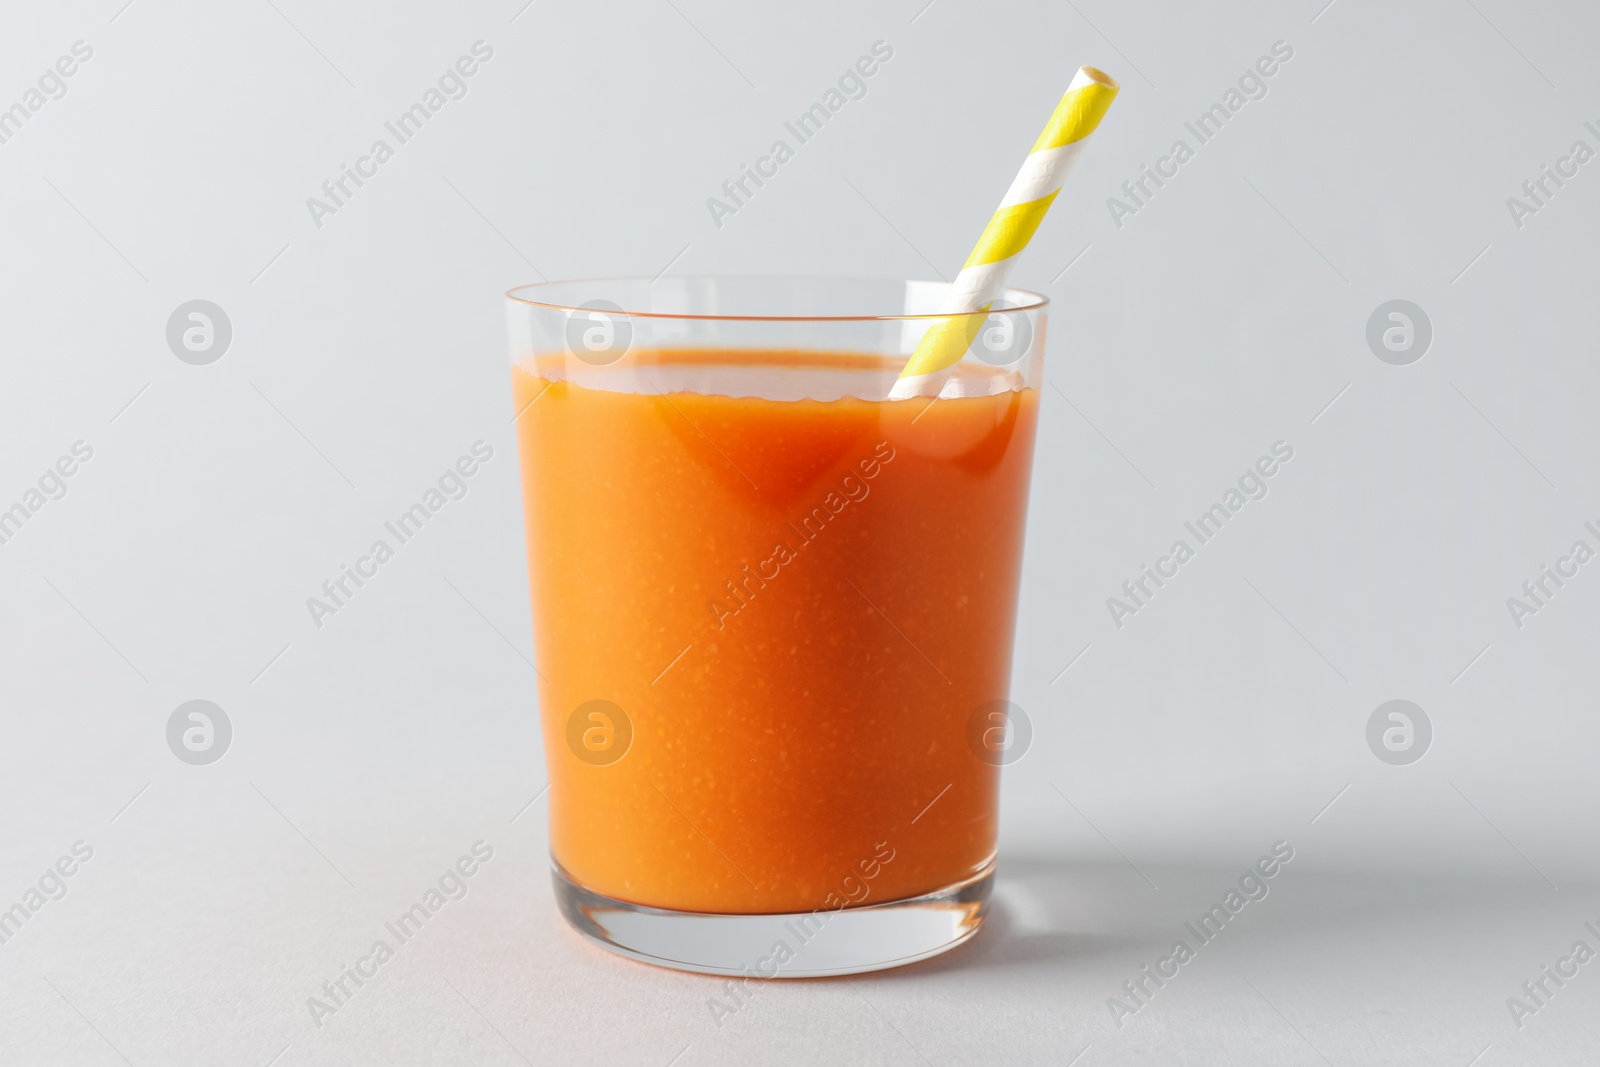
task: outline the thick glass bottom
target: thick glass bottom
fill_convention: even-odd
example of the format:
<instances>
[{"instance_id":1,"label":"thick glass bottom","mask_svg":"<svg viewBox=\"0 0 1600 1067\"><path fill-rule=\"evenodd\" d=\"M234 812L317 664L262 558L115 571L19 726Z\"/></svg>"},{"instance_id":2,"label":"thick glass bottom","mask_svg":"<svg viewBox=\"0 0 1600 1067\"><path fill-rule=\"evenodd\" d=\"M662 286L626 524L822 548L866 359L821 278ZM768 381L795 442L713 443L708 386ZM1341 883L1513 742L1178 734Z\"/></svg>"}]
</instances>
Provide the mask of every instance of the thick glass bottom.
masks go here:
<instances>
[{"instance_id":1,"label":"thick glass bottom","mask_svg":"<svg viewBox=\"0 0 1600 1067\"><path fill-rule=\"evenodd\" d=\"M551 861L555 894L563 915L577 931L608 950L645 963L691 972L760 978L811 978L856 974L901 966L944 953L974 936L986 917L994 872L993 862L973 878L917 897L838 910L776 914L717 914L667 910L637 905L598 894L578 884L558 863Z\"/></svg>"}]
</instances>

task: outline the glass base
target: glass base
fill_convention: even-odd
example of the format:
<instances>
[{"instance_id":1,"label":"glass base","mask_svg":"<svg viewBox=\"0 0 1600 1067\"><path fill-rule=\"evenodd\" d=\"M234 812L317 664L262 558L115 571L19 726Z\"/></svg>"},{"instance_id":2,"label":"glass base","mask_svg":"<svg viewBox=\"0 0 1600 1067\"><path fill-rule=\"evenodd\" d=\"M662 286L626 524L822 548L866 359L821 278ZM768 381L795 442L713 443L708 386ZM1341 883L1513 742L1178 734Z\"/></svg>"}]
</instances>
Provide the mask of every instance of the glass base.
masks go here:
<instances>
[{"instance_id":1,"label":"glass base","mask_svg":"<svg viewBox=\"0 0 1600 1067\"><path fill-rule=\"evenodd\" d=\"M973 878L917 897L832 911L767 914L719 914L667 910L637 905L598 894L578 884L559 864L552 861L552 880L561 913L577 931L608 950L645 963L692 972L758 978L812 978L856 974L901 966L944 953L974 936L986 917L994 873L993 862Z\"/></svg>"}]
</instances>

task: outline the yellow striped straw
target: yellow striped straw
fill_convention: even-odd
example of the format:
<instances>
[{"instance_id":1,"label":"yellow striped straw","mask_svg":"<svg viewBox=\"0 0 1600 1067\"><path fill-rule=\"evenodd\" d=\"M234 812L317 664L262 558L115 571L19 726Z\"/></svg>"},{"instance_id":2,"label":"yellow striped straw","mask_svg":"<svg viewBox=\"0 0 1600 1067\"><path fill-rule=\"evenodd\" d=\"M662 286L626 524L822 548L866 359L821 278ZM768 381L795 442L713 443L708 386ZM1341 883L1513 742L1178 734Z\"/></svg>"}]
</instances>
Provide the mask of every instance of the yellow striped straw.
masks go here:
<instances>
[{"instance_id":1,"label":"yellow striped straw","mask_svg":"<svg viewBox=\"0 0 1600 1067\"><path fill-rule=\"evenodd\" d=\"M937 393L984 324L987 312L1002 291L1015 260L1030 241L1060 189L1067 172L1081 151L1085 140L1096 129L1119 89L1115 80L1093 67L1080 67L942 303L939 314L957 316L936 321L924 335L889 395L896 399Z\"/></svg>"}]
</instances>

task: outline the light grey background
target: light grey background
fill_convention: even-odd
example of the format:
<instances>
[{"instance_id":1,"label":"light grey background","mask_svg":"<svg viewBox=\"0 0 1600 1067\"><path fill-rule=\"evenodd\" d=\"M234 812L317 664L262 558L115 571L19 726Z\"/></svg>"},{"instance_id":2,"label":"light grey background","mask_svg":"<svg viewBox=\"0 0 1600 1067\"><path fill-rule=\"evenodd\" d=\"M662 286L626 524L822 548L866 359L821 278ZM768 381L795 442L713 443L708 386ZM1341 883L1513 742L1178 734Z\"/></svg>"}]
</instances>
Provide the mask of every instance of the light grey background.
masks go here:
<instances>
[{"instance_id":1,"label":"light grey background","mask_svg":"<svg viewBox=\"0 0 1600 1067\"><path fill-rule=\"evenodd\" d=\"M1599 922L1595 705L1600 564L1590 564L1519 630L1505 602L1600 519L1594 314L1600 161L1588 164L1518 229L1505 201L1600 123L1600 11L1579 3L1444 0L1170 4L909 2L784 5L675 0L407 5L100 0L9 11L0 43L0 108L12 105L79 39L94 55L0 152L0 508L13 504L79 439L94 456L0 551L0 908L80 839L95 855L0 951L0 1064L137 1064L930 1062L1502 1065L1593 1062L1600 964L1590 964L1519 1030L1505 1002ZM1033 719L1033 749L1006 773L996 918L975 944L930 965L849 981L773 985L719 1029L705 1004L721 984L608 958L565 931L550 902L523 547L499 294L541 276L804 272L919 277L953 274L1078 63L1113 72L1124 90L1012 279L1055 299L1012 697ZM1272 890L1120 1028L1106 1002L1277 839L1297 850ZM464 500L453 503L319 631L304 603L478 439L496 450ZM479 838L496 849L463 901L451 904L336 1016L315 1027L305 1004ZM1104 603L1280 439L1295 458L1145 609L1118 630ZM894 58L751 202L717 228L704 203L880 39ZM478 39L495 51L469 85L320 229L305 205ZM1119 229L1105 205L1279 39L1295 53L1227 127ZM180 363L164 340L168 315L192 299L214 300L232 319L232 347L209 367ZM189 699L213 700L231 717L232 749L210 766L184 764L165 745L167 717ZM1367 316L1391 298L1424 307L1435 337L1420 363L1392 367L1366 348ZM1396 697L1425 708L1435 736L1419 763L1392 767L1367 749L1367 717Z\"/></svg>"}]
</instances>

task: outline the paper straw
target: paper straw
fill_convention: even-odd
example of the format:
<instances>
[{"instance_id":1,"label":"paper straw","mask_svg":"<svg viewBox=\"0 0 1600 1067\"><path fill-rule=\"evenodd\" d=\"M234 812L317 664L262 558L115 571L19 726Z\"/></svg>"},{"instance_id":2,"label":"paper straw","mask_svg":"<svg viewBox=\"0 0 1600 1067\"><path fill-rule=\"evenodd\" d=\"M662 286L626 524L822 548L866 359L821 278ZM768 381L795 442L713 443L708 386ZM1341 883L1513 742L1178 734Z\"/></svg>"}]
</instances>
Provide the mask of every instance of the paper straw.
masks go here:
<instances>
[{"instance_id":1,"label":"paper straw","mask_svg":"<svg viewBox=\"0 0 1600 1067\"><path fill-rule=\"evenodd\" d=\"M956 316L936 321L925 333L889 395L898 400L939 390L986 320L986 314L1002 290L1017 257L1028 244L1059 191L1068 170L1081 151L1086 138L1096 129L1119 89L1115 80L1093 67L1080 67L941 305L939 314Z\"/></svg>"}]
</instances>

